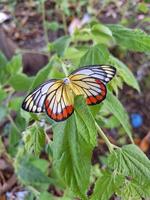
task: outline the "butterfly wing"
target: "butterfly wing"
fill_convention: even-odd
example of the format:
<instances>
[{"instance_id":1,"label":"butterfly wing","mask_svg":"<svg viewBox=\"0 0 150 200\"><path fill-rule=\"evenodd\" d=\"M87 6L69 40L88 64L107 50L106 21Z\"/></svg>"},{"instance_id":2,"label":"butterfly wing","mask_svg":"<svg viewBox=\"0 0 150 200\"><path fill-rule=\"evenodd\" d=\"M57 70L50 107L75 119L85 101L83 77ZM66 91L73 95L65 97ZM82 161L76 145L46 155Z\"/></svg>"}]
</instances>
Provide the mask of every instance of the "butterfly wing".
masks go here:
<instances>
[{"instance_id":1,"label":"butterfly wing","mask_svg":"<svg viewBox=\"0 0 150 200\"><path fill-rule=\"evenodd\" d=\"M105 85L112 79L116 72L115 68L111 66L105 65L95 65L91 66L87 66L79 69L71 73L71 74L69 77L71 81L72 85L72 89L76 95L84 95L84 96L86 99L86 103L89 105L94 105L99 103L104 100L106 96L107 90Z\"/></svg>"},{"instance_id":2,"label":"butterfly wing","mask_svg":"<svg viewBox=\"0 0 150 200\"><path fill-rule=\"evenodd\" d=\"M62 121L66 119L72 114L74 110L73 103L73 96L72 92L68 86L67 84L66 86L62 80L59 81L56 81L53 86L50 87L47 93L44 104L45 104L45 108L47 115L51 118L56 121Z\"/></svg>"},{"instance_id":3,"label":"butterfly wing","mask_svg":"<svg viewBox=\"0 0 150 200\"><path fill-rule=\"evenodd\" d=\"M100 80L89 76L83 75L79 75L77 74L71 78L72 89L76 95L84 95L85 99L86 99L86 103L89 105L94 105L99 103L105 99L106 95L107 92L106 87Z\"/></svg>"},{"instance_id":4,"label":"butterfly wing","mask_svg":"<svg viewBox=\"0 0 150 200\"><path fill-rule=\"evenodd\" d=\"M27 111L30 112L38 113L46 111L45 110L44 102L46 95L46 94L50 86L52 86L56 80L52 79L53 80L50 80L46 82L38 87L25 98L22 104L22 108Z\"/></svg>"},{"instance_id":5,"label":"butterfly wing","mask_svg":"<svg viewBox=\"0 0 150 200\"><path fill-rule=\"evenodd\" d=\"M71 77L78 74L82 74L85 75L98 79L105 84L107 84L114 76L116 72L116 70L113 66L107 65L90 65L92 66L88 66L80 68L71 73Z\"/></svg>"}]
</instances>

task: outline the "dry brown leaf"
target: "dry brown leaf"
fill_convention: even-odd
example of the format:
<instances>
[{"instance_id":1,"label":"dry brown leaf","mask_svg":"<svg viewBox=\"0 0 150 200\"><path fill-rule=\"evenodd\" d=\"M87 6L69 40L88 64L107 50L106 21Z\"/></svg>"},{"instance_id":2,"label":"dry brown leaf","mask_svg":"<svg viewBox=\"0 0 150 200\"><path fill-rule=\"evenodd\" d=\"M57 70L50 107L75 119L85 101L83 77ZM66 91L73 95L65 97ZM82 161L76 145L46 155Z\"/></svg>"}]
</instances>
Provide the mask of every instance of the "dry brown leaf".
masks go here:
<instances>
[{"instance_id":1,"label":"dry brown leaf","mask_svg":"<svg viewBox=\"0 0 150 200\"><path fill-rule=\"evenodd\" d=\"M139 146L143 152L147 152L150 147L150 131L149 131L146 136L142 139Z\"/></svg>"}]
</instances>

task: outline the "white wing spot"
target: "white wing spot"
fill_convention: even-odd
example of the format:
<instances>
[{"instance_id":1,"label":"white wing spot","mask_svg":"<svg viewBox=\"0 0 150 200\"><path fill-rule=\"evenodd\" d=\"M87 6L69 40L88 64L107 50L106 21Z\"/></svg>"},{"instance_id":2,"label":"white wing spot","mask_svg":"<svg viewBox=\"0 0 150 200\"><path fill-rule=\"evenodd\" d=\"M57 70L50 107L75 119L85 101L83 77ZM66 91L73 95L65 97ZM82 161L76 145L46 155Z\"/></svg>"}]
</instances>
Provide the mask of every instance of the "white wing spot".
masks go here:
<instances>
[{"instance_id":1,"label":"white wing spot","mask_svg":"<svg viewBox=\"0 0 150 200\"><path fill-rule=\"evenodd\" d=\"M61 106L59 102L57 109L57 113L61 113Z\"/></svg>"},{"instance_id":2,"label":"white wing spot","mask_svg":"<svg viewBox=\"0 0 150 200\"><path fill-rule=\"evenodd\" d=\"M41 107L38 107L37 110L39 112L41 112L42 108L41 110Z\"/></svg>"},{"instance_id":3,"label":"white wing spot","mask_svg":"<svg viewBox=\"0 0 150 200\"><path fill-rule=\"evenodd\" d=\"M108 77L112 78L112 74L107 74L107 78Z\"/></svg>"},{"instance_id":4,"label":"white wing spot","mask_svg":"<svg viewBox=\"0 0 150 200\"><path fill-rule=\"evenodd\" d=\"M105 80L106 82L110 80L109 78L105 78Z\"/></svg>"},{"instance_id":5,"label":"white wing spot","mask_svg":"<svg viewBox=\"0 0 150 200\"><path fill-rule=\"evenodd\" d=\"M32 110L33 105L33 101L31 101L29 105L29 110Z\"/></svg>"},{"instance_id":6,"label":"white wing spot","mask_svg":"<svg viewBox=\"0 0 150 200\"><path fill-rule=\"evenodd\" d=\"M36 105L34 105L32 109L33 112L37 111L36 110Z\"/></svg>"},{"instance_id":7,"label":"white wing spot","mask_svg":"<svg viewBox=\"0 0 150 200\"><path fill-rule=\"evenodd\" d=\"M92 90L88 90L95 96L99 95L98 94L98 93Z\"/></svg>"},{"instance_id":8,"label":"white wing spot","mask_svg":"<svg viewBox=\"0 0 150 200\"><path fill-rule=\"evenodd\" d=\"M43 95L40 100L39 102L39 106L41 106L42 107L44 102L45 96L46 95Z\"/></svg>"},{"instance_id":9,"label":"white wing spot","mask_svg":"<svg viewBox=\"0 0 150 200\"><path fill-rule=\"evenodd\" d=\"M57 111L57 102L55 100L54 103L52 110L53 108L53 113L56 113Z\"/></svg>"}]
</instances>

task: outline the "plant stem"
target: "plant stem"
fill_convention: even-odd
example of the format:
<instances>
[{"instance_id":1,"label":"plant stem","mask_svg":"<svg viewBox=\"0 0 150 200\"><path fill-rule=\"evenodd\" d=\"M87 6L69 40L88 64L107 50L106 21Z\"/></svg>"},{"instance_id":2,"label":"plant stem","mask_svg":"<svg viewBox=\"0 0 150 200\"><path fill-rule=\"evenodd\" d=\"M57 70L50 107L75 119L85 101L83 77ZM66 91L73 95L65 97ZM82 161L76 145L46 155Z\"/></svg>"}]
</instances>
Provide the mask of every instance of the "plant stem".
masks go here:
<instances>
[{"instance_id":1,"label":"plant stem","mask_svg":"<svg viewBox=\"0 0 150 200\"><path fill-rule=\"evenodd\" d=\"M10 117L12 116L8 114L7 116L9 120L14 127L17 131L18 133L22 133L21 132L15 123L12 117Z\"/></svg>"},{"instance_id":2,"label":"plant stem","mask_svg":"<svg viewBox=\"0 0 150 200\"><path fill-rule=\"evenodd\" d=\"M44 131L46 138L46 139L49 145L51 142L52 142L50 138L48 136L46 132L47 131Z\"/></svg>"},{"instance_id":3,"label":"plant stem","mask_svg":"<svg viewBox=\"0 0 150 200\"><path fill-rule=\"evenodd\" d=\"M45 6L45 1L43 0L42 3L41 10L42 8L42 14L43 22L43 26L45 38L46 45L47 44L49 43L48 35L48 32L46 26L46 22L45 17L46 19Z\"/></svg>"},{"instance_id":4,"label":"plant stem","mask_svg":"<svg viewBox=\"0 0 150 200\"><path fill-rule=\"evenodd\" d=\"M63 62L62 64L62 68L64 73L66 77L68 76L68 72L65 64Z\"/></svg>"},{"instance_id":5,"label":"plant stem","mask_svg":"<svg viewBox=\"0 0 150 200\"><path fill-rule=\"evenodd\" d=\"M63 11L61 11L62 13L62 17L64 29L65 35L67 35L67 24L65 14L64 15Z\"/></svg>"},{"instance_id":6,"label":"plant stem","mask_svg":"<svg viewBox=\"0 0 150 200\"><path fill-rule=\"evenodd\" d=\"M95 124L99 134L105 142L108 147L108 148L111 153L114 149L115 148L119 148L119 147L111 143L106 136L102 130L97 123L96 121Z\"/></svg>"},{"instance_id":7,"label":"plant stem","mask_svg":"<svg viewBox=\"0 0 150 200\"><path fill-rule=\"evenodd\" d=\"M38 51L31 49L18 49L18 53L22 53L23 54L24 53L37 54L48 56L50 55L46 52L42 51ZM17 53L17 52L16 51L16 53Z\"/></svg>"}]
</instances>

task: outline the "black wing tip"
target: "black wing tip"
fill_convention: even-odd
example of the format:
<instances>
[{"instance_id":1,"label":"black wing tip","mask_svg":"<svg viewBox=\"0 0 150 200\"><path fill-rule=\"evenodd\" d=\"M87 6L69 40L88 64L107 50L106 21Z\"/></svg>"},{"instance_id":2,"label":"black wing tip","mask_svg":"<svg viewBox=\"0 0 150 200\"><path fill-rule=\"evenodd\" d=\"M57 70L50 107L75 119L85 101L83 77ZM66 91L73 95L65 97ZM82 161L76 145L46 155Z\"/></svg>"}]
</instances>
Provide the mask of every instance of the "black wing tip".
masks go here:
<instances>
[{"instance_id":1,"label":"black wing tip","mask_svg":"<svg viewBox=\"0 0 150 200\"><path fill-rule=\"evenodd\" d=\"M25 101L23 101L21 107L23 110L27 111L27 109L25 107Z\"/></svg>"},{"instance_id":2,"label":"black wing tip","mask_svg":"<svg viewBox=\"0 0 150 200\"><path fill-rule=\"evenodd\" d=\"M72 72L71 72L70 76L71 75L77 72L82 69L91 68L95 66L96 67L100 67L105 66L112 67L110 68L114 70L114 75L115 75L117 70L116 69L115 67L109 64L92 64L90 65L89 65L77 68L77 69Z\"/></svg>"},{"instance_id":3,"label":"black wing tip","mask_svg":"<svg viewBox=\"0 0 150 200\"><path fill-rule=\"evenodd\" d=\"M102 67L103 66L107 66L114 70L115 73L113 74L115 74L117 70L116 69L115 67L109 64L101 64L99 65L91 65L94 66L98 66Z\"/></svg>"},{"instance_id":4,"label":"black wing tip","mask_svg":"<svg viewBox=\"0 0 150 200\"><path fill-rule=\"evenodd\" d=\"M110 82L112 79L116 74L117 70L114 66L107 64L104 64L100 65L96 65L99 66L106 66L110 67L113 71L114 74L113 75L111 79L110 78Z\"/></svg>"},{"instance_id":5,"label":"black wing tip","mask_svg":"<svg viewBox=\"0 0 150 200\"><path fill-rule=\"evenodd\" d=\"M24 111L28 112L32 112L27 108L26 109L26 104L25 99L22 103L21 107Z\"/></svg>"},{"instance_id":6,"label":"black wing tip","mask_svg":"<svg viewBox=\"0 0 150 200\"><path fill-rule=\"evenodd\" d=\"M114 75L115 75L117 70L116 69L114 66L110 65L105 65L111 67L111 69L115 70L114 71Z\"/></svg>"}]
</instances>

